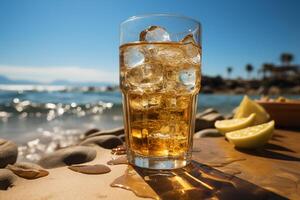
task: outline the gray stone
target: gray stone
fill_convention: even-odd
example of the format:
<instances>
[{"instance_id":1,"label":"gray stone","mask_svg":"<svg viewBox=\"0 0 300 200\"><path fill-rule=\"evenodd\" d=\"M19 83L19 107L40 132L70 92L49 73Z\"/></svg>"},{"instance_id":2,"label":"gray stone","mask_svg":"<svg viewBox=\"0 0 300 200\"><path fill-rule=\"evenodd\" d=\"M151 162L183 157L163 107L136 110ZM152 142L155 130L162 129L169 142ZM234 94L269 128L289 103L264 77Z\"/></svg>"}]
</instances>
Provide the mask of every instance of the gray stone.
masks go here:
<instances>
[{"instance_id":1,"label":"gray stone","mask_svg":"<svg viewBox=\"0 0 300 200\"><path fill-rule=\"evenodd\" d=\"M97 153L96 150L91 147L81 146L71 146L73 147L69 147L62 149L58 150L50 154L43 156L39 162L40 165L45 168L54 168L68 165L79 164L91 161L95 159Z\"/></svg>"},{"instance_id":2,"label":"gray stone","mask_svg":"<svg viewBox=\"0 0 300 200\"><path fill-rule=\"evenodd\" d=\"M13 184L16 180L17 179L16 175L13 174L10 170L6 169L0 169L0 190L6 190L13 185Z\"/></svg>"},{"instance_id":3,"label":"gray stone","mask_svg":"<svg viewBox=\"0 0 300 200\"><path fill-rule=\"evenodd\" d=\"M225 115L225 119L233 119L234 115L235 114L232 113Z\"/></svg>"},{"instance_id":4,"label":"gray stone","mask_svg":"<svg viewBox=\"0 0 300 200\"><path fill-rule=\"evenodd\" d=\"M223 120L224 118L224 116L219 113L211 113L201 117L196 117L195 128L195 132L205 129L212 128L214 128L214 125L215 121L219 120Z\"/></svg>"},{"instance_id":5,"label":"gray stone","mask_svg":"<svg viewBox=\"0 0 300 200\"><path fill-rule=\"evenodd\" d=\"M18 176L27 179L35 179L46 176L50 173L49 172L38 165L33 163L22 162L12 165L8 165L7 168L8 169Z\"/></svg>"},{"instance_id":6,"label":"gray stone","mask_svg":"<svg viewBox=\"0 0 300 200\"><path fill-rule=\"evenodd\" d=\"M209 128L211 129L206 129L196 132L193 137L195 138L210 137L219 137L224 136L216 129L215 129Z\"/></svg>"},{"instance_id":7,"label":"gray stone","mask_svg":"<svg viewBox=\"0 0 300 200\"><path fill-rule=\"evenodd\" d=\"M17 159L18 153L17 145L14 143L10 141L5 140L0 138L0 168L4 168L5 167L9 164L13 164L15 163Z\"/></svg>"},{"instance_id":8,"label":"gray stone","mask_svg":"<svg viewBox=\"0 0 300 200\"><path fill-rule=\"evenodd\" d=\"M118 127L120 128L110 129L112 130L107 130L96 132L86 137L89 138L97 136L108 135L113 135L118 136L122 134L124 134L124 127Z\"/></svg>"},{"instance_id":9,"label":"gray stone","mask_svg":"<svg viewBox=\"0 0 300 200\"><path fill-rule=\"evenodd\" d=\"M124 143L125 141L125 134L121 134L123 135L119 135L118 138L122 140Z\"/></svg>"},{"instance_id":10,"label":"gray stone","mask_svg":"<svg viewBox=\"0 0 300 200\"><path fill-rule=\"evenodd\" d=\"M123 144L122 140L117 136L111 135L99 135L101 136L97 136L89 138L88 138L80 143L80 145L98 145L102 147L107 149L111 149L117 147L119 145Z\"/></svg>"},{"instance_id":11,"label":"gray stone","mask_svg":"<svg viewBox=\"0 0 300 200\"><path fill-rule=\"evenodd\" d=\"M196 114L196 118L199 118L212 113L219 113L213 108L208 108L202 112Z\"/></svg>"},{"instance_id":12,"label":"gray stone","mask_svg":"<svg viewBox=\"0 0 300 200\"><path fill-rule=\"evenodd\" d=\"M86 137L97 132L100 132L100 130L96 128L92 128L94 129L91 129L85 132L84 135Z\"/></svg>"},{"instance_id":13,"label":"gray stone","mask_svg":"<svg viewBox=\"0 0 300 200\"><path fill-rule=\"evenodd\" d=\"M109 173L111 170L108 166L100 164L96 164L98 165L77 165L69 166L68 168L76 172L82 173L85 174L102 174Z\"/></svg>"},{"instance_id":14,"label":"gray stone","mask_svg":"<svg viewBox=\"0 0 300 200\"><path fill-rule=\"evenodd\" d=\"M224 118L224 116L222 114L218 113L212 113L208 114L202 117L202 119L204 119L208 121L214 121L215 122L217 120L223 120Z\"/></svg>"},{"instance_id":15,"label":"gray stone","mask_svg":"<svg viewBox=\"0 0 300 200\"><path fill-rule=\"evenodd\" d=\"M212 128L213 126L214 125L210 122L207 122L207 121L201 118L196 118L195 121L195 132L199 131L203 129Z\"/></svg>"}]
</instances>

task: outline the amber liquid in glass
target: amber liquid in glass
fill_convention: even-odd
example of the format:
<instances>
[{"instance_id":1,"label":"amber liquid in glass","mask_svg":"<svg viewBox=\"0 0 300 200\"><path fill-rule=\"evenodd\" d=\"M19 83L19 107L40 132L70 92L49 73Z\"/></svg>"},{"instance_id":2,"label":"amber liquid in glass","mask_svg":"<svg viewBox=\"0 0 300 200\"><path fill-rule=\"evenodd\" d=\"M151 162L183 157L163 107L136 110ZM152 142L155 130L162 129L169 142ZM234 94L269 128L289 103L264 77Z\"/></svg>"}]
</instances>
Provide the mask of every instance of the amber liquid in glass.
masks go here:
<instances>
[{"instance_id":1,"label":"amber liquid in glass","mask_svg":"<svg viewBox=\"0 0 300 200\"><path fill-rule=\"evenodd\" d=\"M124 44L120 48L120 84L123 95L123 99L126 140L128 152L129 162L141 167L154 168L176 168L185 166L189 161L191 157L192 141L192 136L194 132L194 123L197 98L200 89L201 69L200 71L201 53L201 48L193 43L179 43L172 42L152 43L141 42Z\"/></svg>"}]
</instances>

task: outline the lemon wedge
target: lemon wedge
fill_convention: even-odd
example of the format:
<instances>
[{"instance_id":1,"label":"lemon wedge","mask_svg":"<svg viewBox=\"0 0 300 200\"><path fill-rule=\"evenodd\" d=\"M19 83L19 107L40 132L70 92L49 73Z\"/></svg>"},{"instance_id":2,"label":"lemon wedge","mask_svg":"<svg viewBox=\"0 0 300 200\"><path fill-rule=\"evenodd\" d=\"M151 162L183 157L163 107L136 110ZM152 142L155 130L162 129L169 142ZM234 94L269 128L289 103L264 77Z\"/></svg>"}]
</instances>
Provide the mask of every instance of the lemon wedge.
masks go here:
<instances>
[{"instance_id":1,"label":"lemon wedge","mask_svg":"<svg viewBox=\"0 0 300 200\"><path fill-rule=\"evenodd\" d=\"M242 148L257 148L262 146L267 143L267 142L272 136L275 124L274 121L270 121L270 122L259 125L254 126L226 133L226 138L237 147Z\"/></svg>"},{"instance_id":2,"label":"lemon wedge","mask_svg":"<svg viewBox=\"0 0 300 200\"><path fill-rule=\"evenodd\" d=\"M253 125L257 125L268 122L270 117L269 115L262 106L257 103L253 101L246 95L245 95L238 108L234 116L234 118L241 118L248 117L250 114L255 113L256 115Z\"/></svg>"},{"instance_id":3,"label":"lemon wedge","mask_svg":"<svg viewBox=\"0 0 300 200\"><path fill-rule=\"evenodd\" d=\"M246 118L241 118L225 120L219 120L215 122L215 126L220 133L224 134L227 132L233 131L245 128L250 126L253 125L254 120L255 120L256 115L257 114L253 113Z\"/></svg>"}]
</instances>

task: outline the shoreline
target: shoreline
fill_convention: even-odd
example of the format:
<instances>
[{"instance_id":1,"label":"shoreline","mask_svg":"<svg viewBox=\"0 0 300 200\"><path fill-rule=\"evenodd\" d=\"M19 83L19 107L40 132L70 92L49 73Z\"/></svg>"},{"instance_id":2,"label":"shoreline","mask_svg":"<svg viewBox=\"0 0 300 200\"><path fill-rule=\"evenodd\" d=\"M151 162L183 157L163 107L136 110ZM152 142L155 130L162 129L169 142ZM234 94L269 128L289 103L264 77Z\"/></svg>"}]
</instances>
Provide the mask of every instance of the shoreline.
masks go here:
<instances>
[{"instance_id":1,"label":"shoreline","mask_svg":"<svg viewBox=\"0 0 300 200\"><path fill-rule=\"evenodd\" d=\"M73 131L69 129L57 128L51 132L47 130L41 130L38 135L33 135L26 140L17 143L18 147L18 157L17 162L30 162L37 163L43 156L56 151L57 150L80 144L84 140L88 138L91 131L98 133L101 135L105 135L118 136L124 142L124 133L123 124L116 124L109 129L101 128L101 126L95 126L87 128L82 127L79 129L73 129ZM205 129L214 128L214 122L217 120L226 118L231 116L230 114L224 115L216 110L212 108L207 109L198 113L196 117L196 125L195 130L196 132L200 130ZM65 121L61 120L59 121L63 123ZM11 141L14 141L13 137Z\"/></svg>"}]
</instances>

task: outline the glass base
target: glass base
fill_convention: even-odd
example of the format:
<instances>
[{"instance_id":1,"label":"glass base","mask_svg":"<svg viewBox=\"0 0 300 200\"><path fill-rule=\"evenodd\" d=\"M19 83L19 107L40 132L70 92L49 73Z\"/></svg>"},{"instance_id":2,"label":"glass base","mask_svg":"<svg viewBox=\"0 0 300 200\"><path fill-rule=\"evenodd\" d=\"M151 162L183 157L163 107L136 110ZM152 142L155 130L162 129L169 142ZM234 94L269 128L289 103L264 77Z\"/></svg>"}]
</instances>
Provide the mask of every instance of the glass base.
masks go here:
<instances>
[{"instance_id":1,"label":"glass base","mask_svg":"<svg viewBox=\"0 0 300 200\"><path fill-rule=\"evenodd\" d=\"M136 166L143 168L154 169L162 170L166 170L180 168L184 167L190 163L191 158L192 157L187 154L179 157L174 157L170 156L166 157L146 157L135 153L131 151L130 150L127 154L128 160L129 163Z\"/></svg>"}]
</instances>

